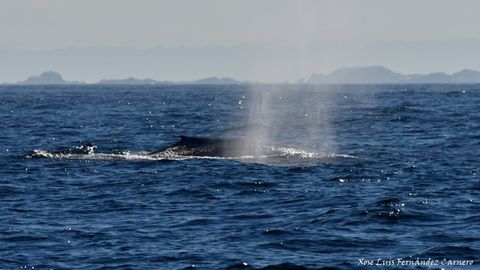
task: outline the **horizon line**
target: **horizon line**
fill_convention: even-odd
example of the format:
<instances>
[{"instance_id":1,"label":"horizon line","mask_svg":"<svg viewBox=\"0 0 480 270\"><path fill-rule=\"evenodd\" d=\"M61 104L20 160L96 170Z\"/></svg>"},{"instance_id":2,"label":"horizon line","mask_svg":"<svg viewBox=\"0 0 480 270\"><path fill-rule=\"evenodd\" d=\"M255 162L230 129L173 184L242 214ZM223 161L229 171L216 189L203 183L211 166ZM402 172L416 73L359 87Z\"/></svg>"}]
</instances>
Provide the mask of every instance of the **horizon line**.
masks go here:
<instances>
[{"instance_id":1,"label":"horizon line","mask_svg":"<svg viewBox=\"0 0 480 270\"><path fill-rule=\"evenodd\" d=\"M1 82L2 85L46 85L49 83L28 83L28 80L37 79L41 79L46 73L58 75L59 82L50 84L55 85L61 84L68 85L121 85L119 84L130 85L134 84L139 85L177 85L184 84L188 85L197 84L414 84L419 83L406 81L398 82L394 81L390 82L365 82L361 83L355 82L323 82L309 83L308 81L314 80L316 76L326 77L334 75L336 73L347 72L364 71L368 69L376 69L376 71L388 72L395 76L412 77L422 77L434 75L446 76L451 77L462 72L470 72L478 74L479 80L474 82L458 82L454 81L446 82L422 82L429 84L431 83L436 84L440 83L447 84L469 83L472 84L480 83L480 75L480 71L466 68L461 69L456 72L450 73L440 71L427 73L409 73L405 74L396 72L382 65L366 65L362 66L349 66L335 69L327 73L315 72L311 73L308 78L302 78L292 81L273 81L251 80L238 80L232 77L224 76L212 76L195 79L185 80L152 79L151 77L144 77L144 78L129 76L121 78L113 78L109 79L103 78L98 81L93 82L77 81L65 81L60 72L51 70L45 71L38 75L34 75L27 77L24 81L10 82ZM209 79L213 83L208 83ZM122 84L121 81L127 81ZM383 78L376 78L377 80Z\"/></svg>"}]
</instances>

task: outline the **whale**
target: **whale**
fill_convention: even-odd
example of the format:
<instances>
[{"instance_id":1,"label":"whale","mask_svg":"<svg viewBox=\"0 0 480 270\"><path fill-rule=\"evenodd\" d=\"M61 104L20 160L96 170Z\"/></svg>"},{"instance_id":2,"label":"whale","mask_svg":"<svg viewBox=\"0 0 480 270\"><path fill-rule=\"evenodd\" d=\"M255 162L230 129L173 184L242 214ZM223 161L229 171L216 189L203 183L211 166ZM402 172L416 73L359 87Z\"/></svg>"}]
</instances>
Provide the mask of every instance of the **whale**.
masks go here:
<instances>
[{"instance_id":1,"label":"whale","mask_svg":"<svg viewBox=\"0 0 480 270\"><path fill-rule=\"evenodd\" d=\"M187 157L233 157L246 153L253 156L259 154L262 147L260 147L253 142L245 139L233 138L219 138L197 137L184 136L182 135L178 141L172 144L155 151L147 151L145 154L152 157L170 157L174 156ZM83 145L70 148L64 150L54 151L34 150L28 157L34 158L43 157L60 157L86 155L94 154L97 147L93 143L88 143ZM113 154L120 154L123 152L114 152Z\"/></svg>"},{"instance_id":2,"label":"whale","mask_svg":"<svg viewBox=\"0 0 480 270\"><path fill-rule=\"evenodd\" d=\"M141 160L178 160L207 158L220 159L228 159L246 162L253 162L265 164L301 164L314 163L320 161L350 158L348 155L343 155L313 152L291 147L280 146L266 143L262 141L249 138L238 138L232 137L220 138L185 136L179 136L179 140L154 151L141 151L139 152L114 150L110 152L95 152L96 146L91 143L73 147L65 150L56 151L42 150L35 150L30 154L25 157L30 158L91 159L130 160L134 159Z\"/></svg>"}]
</instances>

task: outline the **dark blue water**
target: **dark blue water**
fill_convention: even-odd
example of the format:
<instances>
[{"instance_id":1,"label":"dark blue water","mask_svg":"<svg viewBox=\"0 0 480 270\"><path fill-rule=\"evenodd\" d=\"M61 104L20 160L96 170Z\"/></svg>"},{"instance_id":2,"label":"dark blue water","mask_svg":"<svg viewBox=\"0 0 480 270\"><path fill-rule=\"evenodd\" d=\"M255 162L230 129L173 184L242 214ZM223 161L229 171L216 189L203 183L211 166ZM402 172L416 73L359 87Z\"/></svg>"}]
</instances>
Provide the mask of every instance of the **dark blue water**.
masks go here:
<instances>
[{"instance_id":1,"label":"dark blue water","mask_svg":"<svg viewBox=\"0 0 480 270\"><path fill-rule=\"evenodd\" d=\"M480 125L480 85L340 86L318 87L265 85L256 87L258 91L269 91L270 101L271 128L276 143L298 148L344 155L349 158L302 160L281 164L241 161L229 159L186 159L182 160L26 158L34 150L53 150L66 149L89 142L97 145L99 152L129 151L134 152L153 151L177 141L179 135L218 137L229 135L244 136L250 127L267 123L252 123L251 111L255 101L247 86L128 86L0 87L0 269L322 269L384 269L379 266L360 266L360 260L429 260L475 260L472 266L435 266L428 269L478 269L480 256L480 179L479 175ZM413 269L407 266L395 265L387 269Z\"/></svg>"}]
</instances>

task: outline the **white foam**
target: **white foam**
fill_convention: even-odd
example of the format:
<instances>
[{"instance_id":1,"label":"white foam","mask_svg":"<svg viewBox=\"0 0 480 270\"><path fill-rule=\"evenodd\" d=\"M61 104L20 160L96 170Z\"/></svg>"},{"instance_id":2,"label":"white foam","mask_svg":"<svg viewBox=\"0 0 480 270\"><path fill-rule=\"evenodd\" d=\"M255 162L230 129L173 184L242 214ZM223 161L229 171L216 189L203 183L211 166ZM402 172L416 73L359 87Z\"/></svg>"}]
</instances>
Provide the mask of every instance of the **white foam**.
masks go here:
<instances>
[{"instance_id":1,"label":"white foam","mask_svg":"<svg viewBox=\"0 0 480 270\"><path fill-rule=\"evenodd\" d=\"M139 161L144 160L151 161L174 160L178 161L185 160L203 159L218 160L232 160L250 163L272 164L281 165L322 163L332 160L358 158L350 155L331 153L320 153L287 147L272 147L276 155L256 155L258 156L247 155L227 157L209 156L185 156L176 154L174 151L167 151L152 155L147 152L129 152L129 151L118 153L95 153L83 154L61 153L54 153L44 150L34 150L32 155L26 157L30 158L35 157L59 159L86 160L116 160Z\"/></svg>"}]
</instances>

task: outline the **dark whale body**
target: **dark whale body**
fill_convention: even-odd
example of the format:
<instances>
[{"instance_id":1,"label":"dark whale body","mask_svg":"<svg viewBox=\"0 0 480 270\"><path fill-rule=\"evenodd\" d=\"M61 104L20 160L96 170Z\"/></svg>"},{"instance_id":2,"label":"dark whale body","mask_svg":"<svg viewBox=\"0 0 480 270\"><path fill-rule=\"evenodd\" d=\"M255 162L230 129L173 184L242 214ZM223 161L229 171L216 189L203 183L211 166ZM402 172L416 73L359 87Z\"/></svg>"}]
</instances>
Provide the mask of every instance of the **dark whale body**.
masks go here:
<instances>
[{"instance_id":1,"label":"dark whale body","mask_svg":"<svg viewBox=\"0 0 480 270\"><path fill-rule=\"evenodd\" d=\"M254 141L248 141L244 139L228 138L216 138L198 137L180 136L180 140L175 143L157 151L149 152L146 155L153 157L166 158L178 156L185 157L237 157L243 155L255 155L260 153L261 148L256 145ZM76 146L69 149L57 151L41 151L35 150L27 157L37 158L46 157L58 157L87 155L94 154L96 146L90 143L80 146ZM112 154L121 154L122 152L118 153L110 153ZM101 153L104 154L110 154L108 153Z\"/></svg>"},{"instance_id":2,"label":"dark whale body","mask_svg":"<svg viewBox=\"0 0 480 270\"><path fill-rule=\"evenodd\" d=\"M151 152L150 155L159 155L171 153L181 156L193 156L216 157L234 157L243 154L249 154L253 155L258 153L262 149L253 142L250 142L244 139L230 138L216 138L198 137L180 136L180 141L176 143L158 151Z\"/></svg>"}]
</instances>

